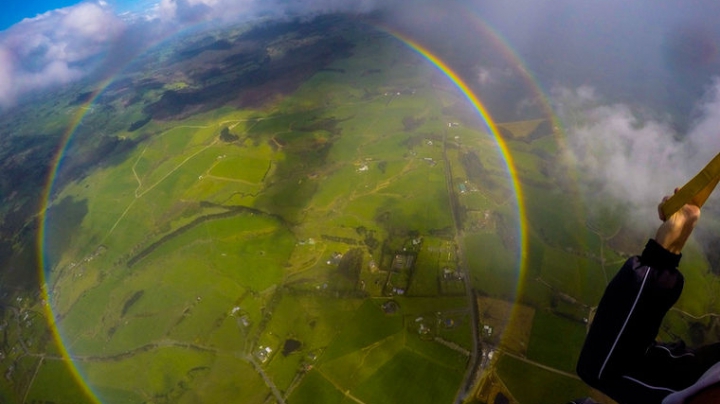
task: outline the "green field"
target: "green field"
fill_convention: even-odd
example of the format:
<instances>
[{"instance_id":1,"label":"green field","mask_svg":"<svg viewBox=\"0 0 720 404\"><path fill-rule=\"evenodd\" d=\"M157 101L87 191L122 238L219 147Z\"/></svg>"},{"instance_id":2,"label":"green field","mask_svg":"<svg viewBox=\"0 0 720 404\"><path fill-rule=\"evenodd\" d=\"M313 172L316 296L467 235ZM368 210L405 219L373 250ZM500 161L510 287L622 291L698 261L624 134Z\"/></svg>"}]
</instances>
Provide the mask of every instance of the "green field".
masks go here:
<instances>
[{"instance_id":1,"label":"green field","mask_svg":"<svg viewBox=\"0 0 720 404\"><path fill-rule=\"evenodd\" d=\"M473 303L489 298L506 312L521 305L528 314L526 324L512 324L511 315L490 319L497 334L476 336L501 357L478 375L497 374L520 403L558 403L587 394L588 390L572 373L585 333L587 316L625 256L610 245L622 222L611 208L589 216L573 184L551 174L560 164L562 150L552 133L535 139L525 138L544 117L503 124L519 136L506 139L520 184L513 184L505 160L466 99L449 81L403 43L365 27L352 26L334 33L354 46L348 52L309 74L295 88L276 81L265 89L274 96L262 101L228 103L212 108L194 104L176 115L152 120L136 131L117 129L117 135L137 142L133 147L55 191L48 214L47 241L49 303L40 296L15 303L2 319L11 351L0 356L0 365L17 368L0 388L0 397L10 401L83 403L83 392L44 325L51 314L83 381L103 403L217 403L450 403L461 387L475 346ZM697 336L698 325L688 326L686 318L717 309L718 282L713 282L700 248L693 244L685 257L687 285L700 294L683 298L663 329L663 335ZM118 99L113 122L119 129L144 118L139 106L125 108ZM175 78L158 88L181 92L204 87L189 77ZM146 105L164 98L157 88L141 94ZM516 201L515 186L521 186L525 200ZM527 218L518 217L518 202L527 209Z\"/></svg>"},{"instance_id":2,"label":"green field","mask_svg":"<svg viewBox=\"0 0 720 404\"><path fill-rule=\"evenodd\" d=\"M52 304L68 350L80 359L76 364L93 390L104 402L134 402L151 398L172 402L213 402L232 397L258 403L276 392L265 385L264 376L292 402L305 402L308 394L338 401L348 390L361 399L378 402L451 400L467 367L467 356L432 340L432 335L471 347L467 298L449 298L446 317L458 321L455 329L434 327L441 291L437 287L443 266L457 268L455 255L436 252L452 249L453 220L447 191L442 142L443 122L434 91L427 86L428 68L419 68L410 76L399 66L384 66L379 74L364 76L363 65L375 59L379 43L389 53L403 48L386 40L358 45L352 63L344 66L348 83L322 73L305 82L295 93L267 111L222 110L193 116L185 121L150 124L155 133L137 147L124 160L68 185L57 197L57 217L69 218L67 225L53 220L54 259ZM420 262L402 273L387 275L392 256L387 248L399 248L415 239L424 241L416 247ZM344 254L355 245L364 251L356 282L325 261L333 254ZM389 280L427 300L398 297L399 311L387 315L381 306L386 300L367 299L387 293ZM415 383L439 379L429 394L394 382L410 369L417 370ZM379 86L378 94L368 99L358 99L356 77L363 77L364 86ZM390 103L381 93L393 87L415 87L414 95L394 96ZM49 363L41 365L36 379L43 382L57 370ZM420 339L416 319L426 317L432 333ZM311 94L325 93L333 101L320 109ZM223 126L238 138L230 144L217 138ZM40 399L49 393L34 384L29 396ZM287 340L299 344L291 353L283 352ZM230 375L245 381L231 388ZM463 286L455 286L453 294L464 294ZM371 258L383 267L368 268ZM69 391L67 401L80 394ZM72 228L72 238L62 238Z\"/></svg>"},{"instance_id":3,"label":"green field","mask_svg":"<svg viewBox=\"0 0 720 404\"><path fill-rule=\"evenodd\" d=\"M570 373L574 372L579 354L578 350L567 350L568 346L574 347L582 346L586 331L586 324L571 321L565 318L553 315L539 310L534 317L532 332L527 354L528 358L560 370Z\"/></svg>"},{"instance_id":4,"label":"green field","mask_svg":"<svg viewBox=\"0 0 720 404\"><path fill-rule=\"evenodd\" d=\"M567 376L560 375L507 356L502 356L497 366L497 373L515 397L520 403L555 404L569 401L576 398L587 397L590 389L580 380Z\"/></svg>"}]
</instances>

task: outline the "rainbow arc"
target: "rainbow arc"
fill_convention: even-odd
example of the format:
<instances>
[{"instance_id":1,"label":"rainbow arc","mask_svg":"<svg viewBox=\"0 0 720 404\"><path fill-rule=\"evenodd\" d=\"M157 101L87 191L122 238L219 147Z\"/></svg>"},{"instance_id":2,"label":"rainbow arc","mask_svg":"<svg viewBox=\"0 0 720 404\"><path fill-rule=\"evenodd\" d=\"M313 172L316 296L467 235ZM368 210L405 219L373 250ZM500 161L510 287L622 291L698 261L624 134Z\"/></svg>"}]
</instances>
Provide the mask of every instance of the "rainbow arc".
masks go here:
<instances>
[{"instance_id":1,"label":"rainbow arc","mask_svg":"<svg viewBox=\"0 0 720 404\"><path fill-rule=\"evenodd\" d=\"M496 143L498 152L502 156L513 192L518 224L517 268L512 269L516 272L508 275L517 277L516 298L522 296L522 289L527 268L528 233L525 201L516 165L506 141L501 137L496 124L481 99L465 80L444 61L431 51L417 42L400 33L384 27L377 27L398 39L420 55L441 72L462 94L477 112L484 123L485 127ZM48 288L46 276L49 269L45 249L47 220L44 212L40 219L40 230L37 244L41 261L41 275L43 295L46 302L44 307L46 316L50 322L50 327L59 347L62 358L71 364L73 375L89 398L94 402L101 403L75 366L72 357L66 347L55 323L55 317L51 305L51 292ZM43 194L43 212L47 211L57 176L67 149L68 143L88 112L92 110L93 103L114 80L117 76L113 75L102 82L84 104L77 108L72 117L71 122L63 136L61 144L51 164L51 168ZM538 86L537 91L543 98L545 110L555 125L559 125L546 98ZM525 72L529 81L535 81L526 69L519 69ZM494 35L497 41L501 40L500 35ZM520 59L515 54L514 59ZM119 68L116 73L123 69Z\"/></svg>"}]
</instances>

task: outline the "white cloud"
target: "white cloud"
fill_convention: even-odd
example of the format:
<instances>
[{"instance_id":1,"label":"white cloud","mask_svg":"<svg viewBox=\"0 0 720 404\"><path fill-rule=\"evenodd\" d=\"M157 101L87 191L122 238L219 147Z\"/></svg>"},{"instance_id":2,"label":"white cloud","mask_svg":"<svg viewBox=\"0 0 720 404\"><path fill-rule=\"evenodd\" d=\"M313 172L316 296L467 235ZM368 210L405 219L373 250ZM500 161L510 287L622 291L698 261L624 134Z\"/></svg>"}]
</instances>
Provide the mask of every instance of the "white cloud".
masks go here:
<instances>
[{"instance_id":1,"label":"white cloud","mask_svg":"<svg viewBox=\"0 0 720 404\"><path fill-rule=\"evenodd\" d=\"M655 207L663 195L668 194L694 176L720 149L720 136L717 131L720 123L720 81L715 81L715 85L709 90L705 99L698 107L700 115L692 129L686 134L678 134L670 123L624 104L602 105L602 101L591 87L582 87L575 89L559 88L552 93L556 108L566 126L568 152L566 156L567 160L581 171L581 183L585 186L586 196L590 205L594 205L593 200L612 200L628 207L628 211L637 211L640 218L644 219L654 214Z\"/></svg>"},{"instance_id":2,"label":"white cloud","mask_svg":"<svg viewBox=\"0 0 720 404\"><path fill-rule=\"evenodd\" d=\"M0 107L9 105L13 102L16 95L11 83L13 83L13 72L12 67L14 63L14 59L10 52L0 46Z\"/></svg>"},{"instance_id":3,"label":"white cloud","mask_svg":"<svg viewBox=\"0 0 720 404\"><path fill-rule=\"evenodd\" d=\"M0 107L11 106L18 96L30 91L75 80L87 73L86 68L82 68L83 63L103 52L125 29L124 23L113 14L107 7L97 3L81 3L74 6L47 12L36 17L23 20L0 34Z\"/></svg>"},{"instance_id":4,"label":"white cloud","mask_svg":"<svg viewBox=\"0 0 720 404\"><path fill-rule=\"evenodd\" d=\"M511 82L516 79L516 74L510 66L500 67L479 65L476 67L477 81L482 87L495 84L501 84ZM520 70L525 70L522 66L518 64L517 69Z\"/></svg>"},{"instance_id":5,"label":"white cloud","mask_svg":"<svg viewBox=\"0 0 720 404\"><path fill-rule=\"evenodd\" d=\"M478 82L483 86L484 86L490 83L494 80L489 69L482 66L478 68Z\"/></svg>"},{"instance_id":6,"label":"white cloud","mask_svg":"<svg viewBox=\"0 0 720 404\"><path fill-rule=\"evenodd\" d=\"M230 22L251 19L261 15L281 17L306 16L332 12L364 12L372 10L377 4L375 0L342 1L334 0L159 0L142 13L116 14L105 0L83 2L70 7L49 11L36 17L26 19L0 33L0 109L11 105L26 92L75 80L110 64L118 65L116 54L131 56L142 50L143 43L152 43L154 36L165 36L173 30L179 30L188 24L210 21ZM128 44L134 45L138 50L126 49Z\"/></svg>"},{"instance_id":7,"label":"white cloud","mask_svg":"<svg viewBox=\"0 0 720 404\"><path fill-rule=\"evenodd\" d=\"M100 4L88 3L80 3L79 5L58 11L62 16L59 25L58 33L63 36L68 37L78 36L99 42L107 41L117 35L122 29L122 25L116 16L105 7Z\"/></svg>"},{"instance_id":8,"label":"white cloud","mask_svg":"<svg viewBox=\"0 0 720 404\"><path fill-rule=\"evenodd\" d=\"M696 154L698 159L703 160L708 160L720 151L720 78L715 78L712 85L706 93L704 101L698 106L698 110L701 117L691 129L688 137L692 148L692 152Z\"/></svg>"}]
</instances>

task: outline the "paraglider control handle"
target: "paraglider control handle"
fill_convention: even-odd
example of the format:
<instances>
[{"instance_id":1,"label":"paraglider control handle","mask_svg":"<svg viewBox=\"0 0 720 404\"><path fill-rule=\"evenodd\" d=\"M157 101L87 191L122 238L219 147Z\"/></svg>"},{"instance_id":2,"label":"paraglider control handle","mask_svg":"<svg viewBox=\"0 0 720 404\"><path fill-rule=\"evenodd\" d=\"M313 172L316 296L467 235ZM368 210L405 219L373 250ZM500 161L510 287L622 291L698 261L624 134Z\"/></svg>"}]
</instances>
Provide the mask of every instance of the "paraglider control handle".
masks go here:
<instances>
[{"instance_id":1,"label":"paraglider control handle","mask_svg":"<svg viewBox=\"0 0 720 404\"><path fill-rule=\"evenodd\" d=\"M661 208L665 218L669 217L687 203L700 207L702 207L720 180L720 152L699 173L681 188L662 205Z\"/></svg>"}]
</instances>

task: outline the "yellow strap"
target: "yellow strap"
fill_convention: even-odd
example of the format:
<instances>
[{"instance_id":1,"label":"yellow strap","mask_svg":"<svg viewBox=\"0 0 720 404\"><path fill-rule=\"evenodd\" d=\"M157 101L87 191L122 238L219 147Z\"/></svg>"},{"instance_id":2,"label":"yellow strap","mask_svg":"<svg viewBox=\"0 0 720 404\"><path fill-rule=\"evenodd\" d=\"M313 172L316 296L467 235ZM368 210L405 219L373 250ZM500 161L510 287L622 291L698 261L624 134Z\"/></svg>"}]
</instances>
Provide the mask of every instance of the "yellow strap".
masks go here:
<instances>
[{"instance_id":1,"label":"yellow strap","mask_svg":"<svg viewBox=\"0 0 720 404\"><path fill-rule=\"evenodd\" d=\"M666 218L668 218L683 206L688 203L701 207L708 198L720 180L720 153L712 159L708 165L664 203L661 208Z\"/></svg>"}]
</instances>

